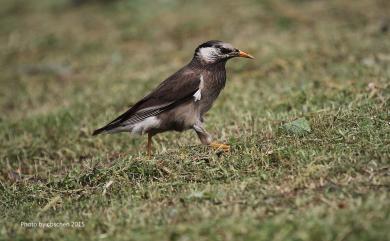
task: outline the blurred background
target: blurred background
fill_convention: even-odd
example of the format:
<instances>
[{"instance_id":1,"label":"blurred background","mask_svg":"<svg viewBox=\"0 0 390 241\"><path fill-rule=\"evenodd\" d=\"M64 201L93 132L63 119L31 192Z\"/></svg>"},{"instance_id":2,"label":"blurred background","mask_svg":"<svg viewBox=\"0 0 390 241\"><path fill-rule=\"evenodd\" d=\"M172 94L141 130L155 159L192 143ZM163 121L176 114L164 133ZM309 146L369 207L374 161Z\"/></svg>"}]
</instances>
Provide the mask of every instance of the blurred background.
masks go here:
<instances>
[{"instance_id":1,"label":"blurred background","mask_svg":"<svg viewBox=\"0 0 390 241\"><path fill-rule=\"evenodd\" d=\"M350 62L357 58L368 64L373 61L371 54L384 50L382 41L388 41L389 21L390 2L385 0L361 0L357 1L341 0L334 1L310 0L273 1L263 0L228 1L186 1L164 0L153 1L99 0L42 0L38 1L18 0L9 1L3 0L1 4L0 43L2 72L0 78L1 88L0 107L4 118L14 120L75 105L81 101L85 105L101 106L94 115L114 105L118 108L140 97L139 93L149 89L192 58L194 47L207 40L220 39L232 43L239 48L246 50L257 57L257 62L238 61L229 69L238 70L245 68L250 77L266 76L269 69L285 67L290 64L287 58L295 58L295 64L304 66L308 59L324 64L342 59ZM276 66L270 67L272 61L278 62ZM135 94L130 96L126 89Z\"/></svg>"},{"instance_id":2,"label":"blurred background","mask_svg":"<svg viewBox=\"0 0 390 241\"><path fill-rule=\"evenodd\" d=\"M125 99L121 102L114 101L119 106L130 101L125 92L116 91L121 88L143 88L138 85L130 85L140 79L150 87L177 68L190 60L194 49L198 44L210 39L222 39L250 52L257 57L256 63L239 61L232 67L238 69L244 65L252 71L262 72L269 61L277 58L276 53L289 53L303 56L318 54L316 61L326 61L321 52L330 51L338 52L339 58L348 57L349 48L341 46L346 38L354 38L358 47L360 42L386 34L389 30L389 1L383 0L336 1L308 0L275 1L261 0L229 1L186 1L164 0L155 1L97 0L43 0L39 1L17 0L9 1L1 0L1 65L3 70L0 79L2 87L0 105L3 114L9 118L25 117L38 112L54 110L76 102L75 95L80 97L90 94L88 104L112 102L111 98ZM372 49L364 48L368 52L379 51L380 46L373 44ZM351 56L356 59L362 56ZM109 99L102 98L110 95Z\"/></svg>"},{"instance_id":3,"label":"blurred background","mask_svg":"<svg viewBox=\"0 0 390 241\"><path fill-rule=\"evenodd\" d=\"M388 63L389 39L389 19L390 3L386 0L361 0L357 1L341 0L285 0L205 1L201 0L193 1L160 0L156 1L120 0L37 0L1 0L0 45L1 53L0 98L1 120L12 123L24 119L68 112L76 118L71 126L61 125L65 129L76 129L84 125L86 133L103 124L147 93L152 88L190 60L197 45L211 39L221 39L256 56L256 61L229 61L228 66L229 73L242 73L238 75L228 74L239 79L233 82L226 96L234 100L234 89L260 97L268 90L272 93L262 98L254 98L251 107L264 106L266 100L278 102L283 96L283 92L300 84L339 85L330 81L353 81L359 74L356 67L369 66L377 69ZM341 71L339 63L343 63L345 68ZM371 82L366 77L365 82Z\"/></svg>"},{"instance_id":4,"label":"blurred background","mask_svg":"<svg viewBox=\"0 0 390 241\"><path fill-rule=\"evenodd\" d=\"M385 0L310 0L181 1L171 0L146 1L130 0L38 0L2 0L0 12L0 63L1 67L0 82L1 138L2 158L11 160L11 165L37 158L46 162L47 158L72 160L101 153L135 150L131 145L144 143L142 138L130 138L126 135L95 138L90 137L91 131L107 122L133 104L165 78L190 61L197 45L211 39L223 40L255 56L257 61L233 60L228 63L228 82L227 87L208 118L214 135L223 140L259 133L272 130L279 123L303 114L328 108L334 109L354 101L362 93L387 89L389 78L389 18L390 2ZM179 143L186 145L194 144L193 135L188 133L174 138L169 134L160 136L159 150L164 150Z\"/></svg>"}]
</instances>

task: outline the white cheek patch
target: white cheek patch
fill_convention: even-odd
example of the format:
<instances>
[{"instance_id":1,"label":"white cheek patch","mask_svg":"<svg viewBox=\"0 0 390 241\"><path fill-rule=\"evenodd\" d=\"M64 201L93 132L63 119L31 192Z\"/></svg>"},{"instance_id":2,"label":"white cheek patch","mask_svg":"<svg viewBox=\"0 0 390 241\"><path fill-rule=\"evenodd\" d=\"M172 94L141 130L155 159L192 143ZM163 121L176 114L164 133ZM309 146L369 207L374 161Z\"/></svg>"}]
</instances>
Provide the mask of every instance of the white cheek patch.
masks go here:
<instances>
[{"instance_id":1,"label":"white cheek patch","mask_svg":"<svg viewBox=\"0 0 390 241\"><path fill-rule=\"evenodd\" d=\"M199 48L199 54L198 54L200 58L201 58L207 62L212 62L216 60L219 54L218 50L216 48L210 47Z\"/></svg>"},{"instance_id":2,"label":"white cheek patch","mask_svg":"<svg viewBox=\"0 0 390 241\"><path fill-rule=\"evenodd\" d=\"M132 134L138 134L142 135L143 134L152 128L157 128L160 126L160 122L161 122L158 118L153 116L154 117L149 117L140 122L137 123L131 126L132 131Z\"/></svg>"}]
</instances>

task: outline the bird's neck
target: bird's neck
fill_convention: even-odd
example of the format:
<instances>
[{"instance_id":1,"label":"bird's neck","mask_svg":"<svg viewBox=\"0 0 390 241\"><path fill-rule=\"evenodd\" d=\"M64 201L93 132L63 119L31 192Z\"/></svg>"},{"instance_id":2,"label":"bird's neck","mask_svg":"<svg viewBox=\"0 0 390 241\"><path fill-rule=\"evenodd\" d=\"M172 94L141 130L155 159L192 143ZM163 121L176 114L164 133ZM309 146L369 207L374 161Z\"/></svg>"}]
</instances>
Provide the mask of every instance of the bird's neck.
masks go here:
<instances>
[{"instance_id":1,"label":"bird's neck","mask_svg":"<svg viewBox=\"0 0 390 241\"><path fill-rule=\"evenodd\" d=\"M223 60L213 63L208 63L200 59L196 56L194 56L194 57L189 64L189 66L200 69L218 71L225 71L225 67L227 60Z\"/></svg>"}]
</instances>

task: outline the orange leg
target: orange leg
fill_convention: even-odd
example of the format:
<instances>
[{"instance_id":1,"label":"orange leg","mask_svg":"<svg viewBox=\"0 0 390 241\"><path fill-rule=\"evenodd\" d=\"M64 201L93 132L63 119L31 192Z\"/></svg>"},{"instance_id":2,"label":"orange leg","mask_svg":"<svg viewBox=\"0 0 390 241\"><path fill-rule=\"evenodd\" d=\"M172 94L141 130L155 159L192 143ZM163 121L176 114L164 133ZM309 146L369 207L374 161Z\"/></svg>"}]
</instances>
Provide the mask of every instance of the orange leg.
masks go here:
<instances>
[{"instance_id":1,"label":"orange leg","mask_svg":"<svg viewBox=\"0 0 390 241\"><path fill-rule=\"evenodd\" d=\"M211 147L216 150L221 150L225 152L229 152L230 151L230 147L229 145L216 142L212 142L208 145Z\"/></svg>"},{"instance_id":2,"label":"orange leg","mask_svg":"<svg viewBox=\"0 0 390 241\"><path fill-rule=\"evenodd\" d=\"M225 151L223 152L228 152L230 151L230 147L229 145L211 141L212 139L209 133L204 129L203 124L203 123L199 121L193 127L193 128L196 132L200 140L204 145L208 145L212 148L219 151L220 150Z\"/></svg>"},{"instance_id":3,"label":"orange leg","mask_svg":"<svg viewBox=\"0 0 390 241\"><path fill-rule=\"evenodd\" d=\"M148 133L148 137L147 148L147 153L149 158L151 158L151 152L152 138L152 134Z\"/></svg>"}]
</instances>

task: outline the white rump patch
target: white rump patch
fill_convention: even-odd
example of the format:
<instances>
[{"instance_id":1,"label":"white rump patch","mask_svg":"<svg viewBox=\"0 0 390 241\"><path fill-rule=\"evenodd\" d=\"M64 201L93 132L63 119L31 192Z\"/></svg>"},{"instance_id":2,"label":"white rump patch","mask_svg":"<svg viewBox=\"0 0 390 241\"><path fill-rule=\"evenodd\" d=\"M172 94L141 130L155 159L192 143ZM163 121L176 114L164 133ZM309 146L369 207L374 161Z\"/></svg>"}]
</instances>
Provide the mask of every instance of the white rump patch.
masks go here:
<instances>
[{"instance_id":1,"label":"white rump patch","mask_svg":"<svg viewBox=\"0 0 390 241\"><path fill-rule=\"evenodd\" d=\"M203 75L200 75L200 82L198 91L196 91L196 93L192 96L194 96L195 102L201 100L201 90L203 89L204 83Z\"/></svg>"},{"instance_id":2,"label":"white rump patch","mask_svg":"<svg viewBox=\"0 0 390 241\"><path fill-rule=\"evenodd\" d=\"M209 62L213 62L218 58L219 54L219 50L213 47L202 47L204 48L200 48L199 51L198 56L202 58L204 61Z\"/></svg>"},{"instance_id":3,"label":"white rump patch","mask_svg":"<svg viewBox=\"0 0 390 241\"><path fill-rule=\"evenodd\" d=\"M149 130L153 128L158 128L160 124L161 121L156 117L154 116L150 117L149 117L133 125L131 125L132 130L131 133L134 134L138 134L142 135L143 134Z\"/></svg>"}]
</instances>

